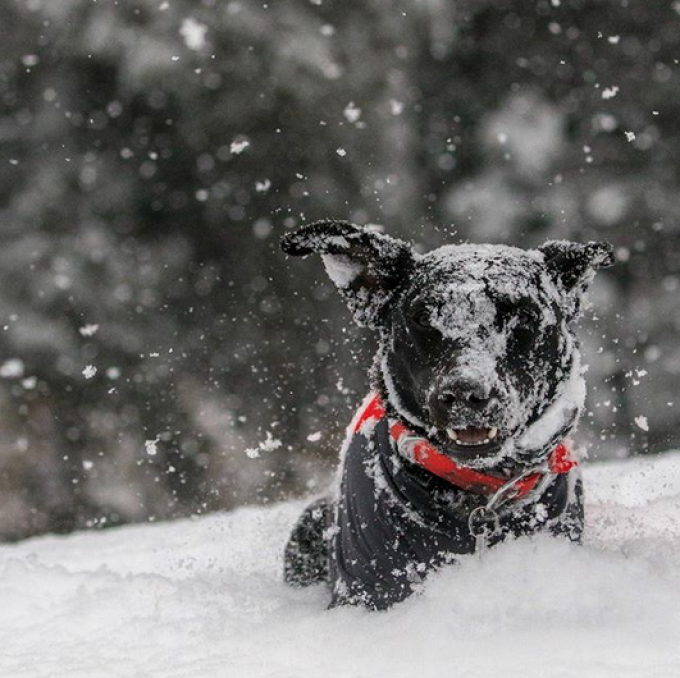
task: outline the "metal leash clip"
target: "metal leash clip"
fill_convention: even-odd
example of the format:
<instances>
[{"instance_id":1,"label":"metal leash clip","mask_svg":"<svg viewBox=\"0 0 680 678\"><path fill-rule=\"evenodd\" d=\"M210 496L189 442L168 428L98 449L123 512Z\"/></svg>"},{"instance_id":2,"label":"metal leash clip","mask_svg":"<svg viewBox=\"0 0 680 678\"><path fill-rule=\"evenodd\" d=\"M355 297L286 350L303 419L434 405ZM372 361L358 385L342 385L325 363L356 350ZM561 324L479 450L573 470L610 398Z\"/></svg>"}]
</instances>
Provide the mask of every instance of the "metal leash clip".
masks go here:
<instances>
[{"instance_id":1,"label":"metal leash clip","mask_svg":"<svg viewBox=\"0 0 680 678\"><path fill-rule=\"evenodd\" d=\"M548 464L543 463L523 472L500 487L489 499L485 506L475 507L468 517L468 526L470 534L475 538L475 553L481 557L488 546L491 538L500 533L500 521L498 510L517 495L517 485L527 477L537 473L549 474ZM544 485L540 482L539 486Z\"/></svg>"},{"instance_id":2,"label":"metal leash clip","mask_svg":"<svg viewBox=\"0 0 680 678\"><path fill-rule=\"evenodd\" d=\"M487 505L476 507L470 514L468 518L468 526L470 533L475 538L475 553L481 556L488 546L488 540L496 534L500 532L500 521L498 513Z\"/></svg>"}]
</instances>

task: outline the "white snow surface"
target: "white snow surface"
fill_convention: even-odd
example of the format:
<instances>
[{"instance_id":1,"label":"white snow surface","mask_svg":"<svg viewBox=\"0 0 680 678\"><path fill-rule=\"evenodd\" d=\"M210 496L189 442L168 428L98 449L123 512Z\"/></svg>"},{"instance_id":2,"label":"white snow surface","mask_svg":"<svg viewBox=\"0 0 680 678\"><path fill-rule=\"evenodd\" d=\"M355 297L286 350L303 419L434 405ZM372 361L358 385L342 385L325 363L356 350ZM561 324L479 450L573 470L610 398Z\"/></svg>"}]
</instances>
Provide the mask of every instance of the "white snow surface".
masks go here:
<instances>
[{"instance_id":1,"label":"white snow surface","mask_svg":"<svg viewBox=\"0 0 680 678\"><path fill-rule=\"evenodd\" d=\"M0 677L170 677L287 678L315 676L351 678L475 677L679 677L680 671L680 451L662 457L587 465L584 469L587 494L587 540L583 548L550 538L519 540L496 548L480 560L472 556L430 578L422 593L382 614L351 608L326 611L327 591L321 586L299 591L281 583L281 553L289 530L303 504L295 502L164 524L135 526L62 537L51 536L0 547L0 635Z\"/></svg>"}]
</instances>

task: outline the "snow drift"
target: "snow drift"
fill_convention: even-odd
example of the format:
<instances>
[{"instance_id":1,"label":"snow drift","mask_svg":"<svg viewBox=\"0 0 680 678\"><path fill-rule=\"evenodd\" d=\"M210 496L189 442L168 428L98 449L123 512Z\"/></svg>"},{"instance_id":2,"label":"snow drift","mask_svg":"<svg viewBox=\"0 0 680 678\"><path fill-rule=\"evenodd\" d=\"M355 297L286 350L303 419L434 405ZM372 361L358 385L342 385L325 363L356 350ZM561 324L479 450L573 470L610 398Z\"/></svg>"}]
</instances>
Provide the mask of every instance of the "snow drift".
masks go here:
<instances>
[{"instance_id":1,"label":"snow drift","mask_svg":"<svg viewBox=\"0 0 680 678\"><path fill-rule=\"evenodd\" d=\"M298 502L161 525L135 526L95 533L37 539L0 548L0 635L0 676L30 678L121 676L291 678L301 676L383 677L444 676L562 676L680 676L680 452L659 458L585 466L588 522L584 547L546 538L502 544L480 561L474 555L429 580L424 592L382 614L351 608L325 611L328 595L324 587L294 591L281 581L281 553L291 525L301 510Z\"/></svg>"}]
</instances>

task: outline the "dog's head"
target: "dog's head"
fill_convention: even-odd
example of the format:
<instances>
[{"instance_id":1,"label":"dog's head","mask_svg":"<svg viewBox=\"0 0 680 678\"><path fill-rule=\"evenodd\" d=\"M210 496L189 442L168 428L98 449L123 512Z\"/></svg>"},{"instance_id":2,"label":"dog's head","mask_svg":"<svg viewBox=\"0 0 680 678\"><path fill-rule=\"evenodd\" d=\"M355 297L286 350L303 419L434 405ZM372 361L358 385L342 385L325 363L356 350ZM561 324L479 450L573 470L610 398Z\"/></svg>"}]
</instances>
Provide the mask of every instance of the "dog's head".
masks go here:
<instances>
[{"instance_id":1,"label":"dog's head","mask_svg":"<svg viewBox=\"0 0 680 678\"><path fill-rule=\"evenodd\" d=\"M321 254L329 276L347 301L356 321L379 331L381 339L376 366L377 381L388 406L409 424L458 461L476 468L516 467L533 464L574 428L586 395L572 323L578 315L585 290L598 269L612 265L614 261L610 244L551 241L534 251L498 245L462 245L442 247L424 255L416 254L408 244L383 234L336 220L314 223L284 237L282 248L290 255Z\"/></svg>"}]
</instances>

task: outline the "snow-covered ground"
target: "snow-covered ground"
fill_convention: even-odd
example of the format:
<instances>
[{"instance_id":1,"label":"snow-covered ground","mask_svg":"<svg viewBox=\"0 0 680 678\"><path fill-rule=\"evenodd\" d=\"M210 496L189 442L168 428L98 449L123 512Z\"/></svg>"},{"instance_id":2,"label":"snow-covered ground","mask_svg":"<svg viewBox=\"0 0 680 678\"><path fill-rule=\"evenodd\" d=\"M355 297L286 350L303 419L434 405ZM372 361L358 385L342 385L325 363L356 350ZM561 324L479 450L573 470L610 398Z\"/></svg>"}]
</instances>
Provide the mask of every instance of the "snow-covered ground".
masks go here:
<instances>
[{"instance_id":1,"label":"snow-covered ground","mask_svg":"<svg viewBox=\"0 0 680 678\"><path fill-rule=\"evenodd\" d=\"M103 532L37 539L0 548L0 677L153 677L304 678L495 677L680 677L680 452L660 458L586 466L588 544L581 548L549 539L519 541L498 548L481 561L473 557L433 578L422 594L383 614L353 609L325 610L326 594L322 587L301 592L282 585L280 551L300 506L298 502L167 524L128 527Z\"/></svg>"}]
</instances>

